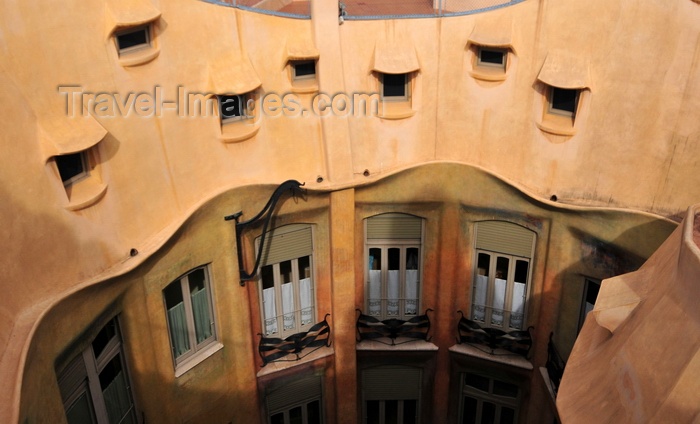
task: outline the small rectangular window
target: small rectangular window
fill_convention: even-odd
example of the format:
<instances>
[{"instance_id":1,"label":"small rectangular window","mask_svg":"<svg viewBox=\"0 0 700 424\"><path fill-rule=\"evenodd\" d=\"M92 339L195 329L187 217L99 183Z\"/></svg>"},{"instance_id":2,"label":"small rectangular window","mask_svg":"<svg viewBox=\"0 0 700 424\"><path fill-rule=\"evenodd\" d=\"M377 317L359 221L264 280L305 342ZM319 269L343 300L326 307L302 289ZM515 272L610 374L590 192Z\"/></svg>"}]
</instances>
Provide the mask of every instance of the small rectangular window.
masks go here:
<instances>
[{"instance_id":1,"label":"small rectangular window","mask_svg":"<svg viewBox=\"0 0 700 424\"><path fill-rule=\"evenodd\" d=\"M85 151L81 152L65 155L55 157L55 161L62 181L65 187L80 180L89 175L87 157L87 155Z\"/></svg>"},{"instance_id":2,"label":"small rectangular window","mask_svg":"<svg viewBox=\"0 0 700 424\"><path fill-rule=\"evenodd\" d=\"M549 89L549 113L573 117L575 116L578 102L579 92L581 90L575 89L567 89L550 86Z\"/></svg>"},{"instance_id":3,"label":"small rectangular window","mask_svg":"<svg viewBox=\"0 0 700 424\"><path fill-rule=\"evenodd\" d=\"M408 92L407 85L408 79L407 74L381 74L382 90L382 97L386 100L404 100L408 98Z\"/></svg>"},{"instance_id":4,"label":"small rectangular window","mask_svg":"<svg viewBox=\"0 0 700 424\"><path fill-rule=\"evenodd\" d=\"M167 286L163 291L172 355L177 366L217 340L216 334L210 284L208 274L208 267L204 266L195 269Z\"/></svg>"},{"instance_id":5,"label":"small rectangular window","mask_svg":"<svg viewBox=\"0 0 700 424\"><path fill-rule=\"evenodd\" d=\"M117 32L115 36L118 49L120 55L141 49L150 46L150 25L143 25L133 28L131 28Z\"/></svg>"},{"instance_id":6,"label":"small rectangular window","mask_svg":"<svg viewBox=\"0 0 700 424\"><path fill-rule=\"evenodd\" d=\"M499 68L505 69L506 63L507 51L502 49L495 49L491 48L479 47L477 65L480 66Z\"/></svg>"},{"instance_id":7,"label":"small rectangular window","mask_svg":"<svg viewBox=\"0 0 700 424\"><path fill-rule=\"evenodd\" d=\"M222 124L247 118L246 109L247 95L222 95L218 96L220 119Z\"/></svg>"},{"instance_id":8,"label":"small rectangular window","mask_svg":"<svg viewBox=\"0 0 700 424\"><path fill-rule=\"evenodd\" d=\"M293 76L294 80L303 79L308 79L316 77L316 65L315 61L300 61L298 62L292 62Z\"/></svg>"}]
</instances>

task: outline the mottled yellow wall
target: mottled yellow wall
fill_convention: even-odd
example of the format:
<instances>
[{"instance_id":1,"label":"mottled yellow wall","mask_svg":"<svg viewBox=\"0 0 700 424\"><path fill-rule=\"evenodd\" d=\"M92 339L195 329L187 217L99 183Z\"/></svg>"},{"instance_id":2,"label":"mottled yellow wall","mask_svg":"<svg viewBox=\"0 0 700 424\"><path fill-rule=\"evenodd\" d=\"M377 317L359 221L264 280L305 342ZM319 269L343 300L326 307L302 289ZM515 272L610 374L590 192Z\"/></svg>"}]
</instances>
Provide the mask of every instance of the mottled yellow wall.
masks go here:
<instances>
[{"instance_id":1,"label":"mottled yellow wall","mask_svg":"<svg viewBox=\"0 0 700 424\"><path fill-rule=\"evenodd\" d=\"M533 363L544 363L549 332L554 331L563 354L568 354L576 334L584 275L603 278L615 273L584 257L583 241L592 237L619 253L619 260L644 259L675 225L645 214L563 207L549 201L538 201L482 170L457 164L433 164L406 171L369 185L336 192L309 191L303 199L285 198L274 226L306 222L314 225L314 264L317 319L330 312L334 354L329 361L315 364L326 375L327 415L329 422L354 422L358 399L348 395L357 389L355 357L355 309L365 310L364 287L364 220L371 215L389 212L410 213L425 219L422 266L421 309L432 308L432 342L440 348L436 359L432 406L435 419L440 419L450 406L450 361L447 349L454 344L458 310L470 313L474 253L474 223L485 220L506 220L529 228L537 234L527 308L527 324L534 327ZM257 421L261 412L259 393L274 377L256 378L261 362L256 350L261 327L257 282L248 282L246 288L239 285L233 222L224 221L223 216L242 209L246 218L262 208L273 186L253 186L232 190L203 205L152 255L130 273L86 287L54 306L42 320L29 350L22 385L22 416L31 420L64 419L55 370L74 357L109 318L120 313L125 348L138 408L149 419L155 417L224 423L241 416ZM202 264L209 264L220 349L180 377L175 377L161 290L184 273ZM253 240L259 229L246 233L244 247L248 271L251 267ZM543 400L539 380L532 378L532 407ZM535 410L530 417L535 423L539 416ZM48 399L43 409L34 406Z\"/></svg>"}]
</instances>

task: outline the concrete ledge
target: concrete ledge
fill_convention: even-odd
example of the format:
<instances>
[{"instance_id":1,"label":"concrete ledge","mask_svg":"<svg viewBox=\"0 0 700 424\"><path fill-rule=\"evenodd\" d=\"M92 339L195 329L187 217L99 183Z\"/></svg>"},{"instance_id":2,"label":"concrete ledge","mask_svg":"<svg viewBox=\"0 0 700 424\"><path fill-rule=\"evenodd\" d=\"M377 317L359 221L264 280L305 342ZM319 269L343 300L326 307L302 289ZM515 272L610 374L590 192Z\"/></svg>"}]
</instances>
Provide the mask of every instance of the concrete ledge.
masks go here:
<instances>
[{"instance_id":1,"label":"concrete ledge","mask_svg":"<svg viewBox=\"0 0 700 424\"><path fill-rule=\"evenodd\" d=\"M458 344L449 348L450 352L473 357L511 366L527 370L532 370L533 366L530 361L523 357L501 349L496 349L493 354L488 353L474 346L466 344Z\"/></svg>"},{"instance_id":2,"label":"concrete ledge","mask_svg":"<svg viewBox=\"0 0 700 424\"><path fill-rule=\"evenodd\" d=\"M356 348L357 351L437 351L439 348L432 343L426 341L413 339L402 337L397 337L395 345L391 345L390 339L386 338L378 339L382 342L375 340L365 340L357 343Z\"/></svg>"}]
</instances>

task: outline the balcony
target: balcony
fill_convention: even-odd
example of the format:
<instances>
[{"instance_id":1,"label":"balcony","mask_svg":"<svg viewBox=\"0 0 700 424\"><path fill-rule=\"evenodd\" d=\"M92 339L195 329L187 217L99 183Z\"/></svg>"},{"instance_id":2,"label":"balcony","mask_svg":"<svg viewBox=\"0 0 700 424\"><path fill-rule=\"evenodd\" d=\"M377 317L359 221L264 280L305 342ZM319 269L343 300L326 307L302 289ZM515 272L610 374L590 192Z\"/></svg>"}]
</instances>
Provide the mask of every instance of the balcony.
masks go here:
<instances>
[{"instance_id":1,"label":"balcony","mask_svg":"<svg viewBox=\"0 0 700 424\"><path fill-rule=\"evenodd\" d=\"M457 344L467 343L491 355L506 355L513 354L528 358L529 353L533 343L530 331L533 327L529 327L525 330L518 330L507 332L496 328L482 327L475 322L464 317L462 311L458 311L461 317L458 323L458 333Z\"/></svg>"},{"instance_id":2,"label":"balcony","mask_svg":"<svg viewBox=\"0 0 700 424\"><path fill-rule=\"evenodd\" d=\"M263 367L272 362L292 362L299 361L318 350L324 347L330 347L331 343L330 337L331 330L326 318L331 314L326 314L323 321L314 325L306 332L302 332L294 334L283 339L279 338L264 337L260 334L261 338L258 348L259 354L263 362Z\"/></svg>"},{"instance_id":3,"label":"balcony","mask_svg":"<svg viewBox=\"0 0 700 424\"><path fill-rule=\"evenodd\" d=\"M434 311L428 308L423 315L419 315L407 320L403 320L395 318L380 320L374 317L363 314L361 310L356 310L359 314L356 324L358 344L365 341L383 344L389 346L397 346L412 342L420 341L429 342L431 337L429 336L430 326L430 321L428 313Z\"/></svg>"}]
</instances>

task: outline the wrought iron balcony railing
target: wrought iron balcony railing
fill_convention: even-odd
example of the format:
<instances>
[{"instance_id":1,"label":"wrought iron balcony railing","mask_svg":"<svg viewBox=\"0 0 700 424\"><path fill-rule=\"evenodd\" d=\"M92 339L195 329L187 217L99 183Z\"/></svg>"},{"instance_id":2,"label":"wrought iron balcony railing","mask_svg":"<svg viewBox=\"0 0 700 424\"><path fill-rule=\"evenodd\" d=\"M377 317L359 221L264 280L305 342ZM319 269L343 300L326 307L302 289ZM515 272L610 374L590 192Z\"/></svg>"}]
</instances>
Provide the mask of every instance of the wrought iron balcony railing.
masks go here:
<instances>
[{"instance_id":1,"label":"wrought iron balcony railing","mask_svg":"<svg viewBox=\"0 0 700 424\"><path fill-rule=\"evenodd\" d=\"M328 347L332 344L330 338L331 330L326 318L331 314L326 314L323 321L314 325L307 331L294 334L283 339L279 338L265 337L260 333L261 338L258 349L263 362L263 367L269 363L279 361L285 361L290 362L297 361L305 357L324 346Z\"/></svg>"},{"instance_id":2,"label":"wrought iron balcony railing","mask_svg":"<svg viewBox=\"0 0 700 424\"><path fill-rule=\"evenodd\" d=\"M356 310L359 314L356 325L358 336L357 341L370 340L393 346L419 340L429 341L430 320L427 314L433 310L427 308L425 314L416 316L408 320L403 320L394 318L381 321L374 317L363 314L361 310ZM402 340L397 342L397 338ZM389 338L389 342L385 341Z\"/></svg>"},{"instance_id":3,"label":"wrought iron balcony railing","mask_svg":"<svg viewBox=\"0 0 700 424\"><path fill-rule=\"evenodd\" d=\"M529 327L525 330L517 330L508 332L494 328L482 327L475 322L464 317L463 311L458 311L461 317L458 323L458 334L457 343L467 343L474 346L490 354L494 355L505 354L497 352L500 348L508 353L517 354L527 358L533 343L531 331L534 327ZM484 350L483 347L489 350Z\"/></svg>"},{"instance_id":4,"label":"wrought iron balcony railing","mask_svg":"<svg viewBox=\"0 0 700 424\"><path fill-rule=\"evenodd\" d=\"M553 391L556 397L566 364L558 352L553 342L553 333L550 333L548 345L548 356L546 364L547 373L551 382Z\"/></svg>"}]
</instances>

